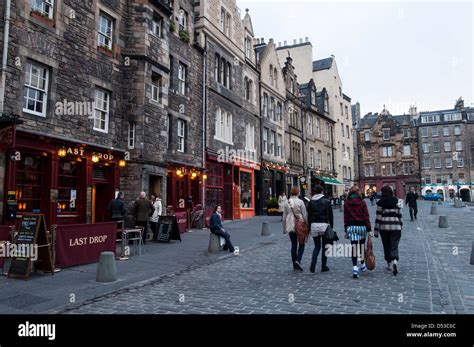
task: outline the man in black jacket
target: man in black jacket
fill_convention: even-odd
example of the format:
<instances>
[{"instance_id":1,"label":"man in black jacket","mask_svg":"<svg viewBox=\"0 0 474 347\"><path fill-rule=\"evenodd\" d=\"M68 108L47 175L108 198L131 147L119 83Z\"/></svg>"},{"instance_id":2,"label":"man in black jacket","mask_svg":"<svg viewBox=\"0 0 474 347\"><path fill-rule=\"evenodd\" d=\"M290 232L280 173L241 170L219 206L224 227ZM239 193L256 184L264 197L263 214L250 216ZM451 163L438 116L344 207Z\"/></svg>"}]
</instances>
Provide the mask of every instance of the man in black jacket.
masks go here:
<instances>
[{"instance_id":1,"label":"man in black jacket","mask_svg":"<svg viewBox=\"0 0 474 347\"><path fill-rule=\"evenodd\" d=\"M417 218L418 209L417 208L417 200L419 197L417 193L416 192L414 187L411 187L411 192L407 193L405 201L407 203L405 204L409 206L409 210L410 216L412 221Z\"/></svg>"},{"instance_id":2,"label":"man in black jacket","mask_svg":"<svg viewBox=\"0 0 474 347\"><path fill-rule=\"evenodd\" d=\"M127 213L127 209L125 203L123 199L124 195L123 192L119 192L116 198L112 200L109 204L108 209L109 212L110 210L112 220L115 221L123 221Z\"/></svg>"}]
</instances>

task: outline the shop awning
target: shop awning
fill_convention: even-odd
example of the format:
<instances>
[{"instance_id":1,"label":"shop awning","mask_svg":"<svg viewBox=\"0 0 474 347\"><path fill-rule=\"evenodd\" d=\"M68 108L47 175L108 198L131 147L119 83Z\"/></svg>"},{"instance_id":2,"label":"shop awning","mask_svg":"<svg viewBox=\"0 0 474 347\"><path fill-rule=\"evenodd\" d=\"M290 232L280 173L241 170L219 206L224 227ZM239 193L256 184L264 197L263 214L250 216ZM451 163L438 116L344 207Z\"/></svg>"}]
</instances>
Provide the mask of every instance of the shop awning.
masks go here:
<instances>
[{"instance_id":1,"label":"shop awning","mask_svg":"<svg viewBox=\"0 0 474 347\"><path fill-rule=\"evenodd\" d=\"M316 178L322 181L326 184L332 185L336 185L345 186L345 184L341 182L336 179L333 179L325 177L316 176Z\"/></svg>"}]
</instances>

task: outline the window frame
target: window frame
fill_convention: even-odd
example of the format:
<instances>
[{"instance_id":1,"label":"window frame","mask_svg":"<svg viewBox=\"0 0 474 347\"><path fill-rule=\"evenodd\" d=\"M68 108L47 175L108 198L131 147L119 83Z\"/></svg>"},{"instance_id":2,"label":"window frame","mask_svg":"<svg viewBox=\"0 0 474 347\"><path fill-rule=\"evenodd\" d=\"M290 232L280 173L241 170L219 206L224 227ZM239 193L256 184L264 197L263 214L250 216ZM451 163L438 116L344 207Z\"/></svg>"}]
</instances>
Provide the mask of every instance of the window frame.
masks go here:
<instances>
[{"instance_id":1,"label":"window frame","mask_svg":"<svg viewBox=\"0 0 474 347\"><path fill-rule=\"evenodd\" d=\"M50 69L46 66L37 62L28 60L27 62L24 74L24 82L22 90L23 91L22 102L22 112L24 112L45 118L46 117L48 102L49 79ZM42 103L42 111L40 112L33 110L28 109L28 100L34 100L34 108L36 109L37 104L40 99L36 98L37 93L42 96L41 105ZM39 88L39 87L32 84L32 72L35 67L42 74L38 74L37 78L37 82L43 81L44 85L44 89ZM33 90L34 91L35 99L30 99L28 91ZM27 85L27 76L29 76L29 80ZM29 65L31 67L28 72L27 70Z\"/></svg>"},{"instance_id":2,"label":"window frame","mask_svg":"<svg viewBox=\"0 0 474 347\"><path fill-rule=\"evenodd\" d=\"M98 87L96 87L94 91L94 110L93 125L93 129L94 131L98 131L104 133L108 133L110 115L109 117L110 110L110 107L111 93L108 91L102 88ZM102 92L107 96L106 105L106 109L101 109L97 107L97 94L98 92ZM96 120L97 120L102 123L102 118L97 118L97 110L100 112L104 112L105 116L104 125L105 129L99 128L96 127Z\"/></svg>"}]
</instances>

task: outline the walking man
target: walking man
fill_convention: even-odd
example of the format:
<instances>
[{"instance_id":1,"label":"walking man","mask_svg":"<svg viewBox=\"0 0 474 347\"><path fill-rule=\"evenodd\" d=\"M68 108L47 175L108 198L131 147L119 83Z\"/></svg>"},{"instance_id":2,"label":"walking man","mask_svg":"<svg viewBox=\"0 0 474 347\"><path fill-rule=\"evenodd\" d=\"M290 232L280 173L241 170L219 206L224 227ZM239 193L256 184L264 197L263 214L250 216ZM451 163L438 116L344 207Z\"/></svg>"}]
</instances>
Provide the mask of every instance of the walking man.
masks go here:
<instances>
[{"instance_id":1,"label":"walking man","mask_svg":"<svg viewBox=\"0 0 474 347\"><path fill-rule=\"evenodd\" d=\"M417 200L419 197L415 190L415 187L411 187L411 189L409 193L407 193L406 197L405 202L409 207L409 211L411 219L411 221L414 221L414 219L417 219L417 215L418 211L417 206Z\"/></svg>"},{"instance_id":2,"label":"walking man","mask_svg":"<svg viewBox=\"0 0 474 347\"><path fill-rule=\"evenodd\" d=\"M151 201L146 198L146 193L141 191L139 198L135 202L133 208L133 213L135 220L135 225L143 227L143 242L145 245L147 236L149 218L154 214L155 208L151 202Z\"/></svg>"}]
</instances>

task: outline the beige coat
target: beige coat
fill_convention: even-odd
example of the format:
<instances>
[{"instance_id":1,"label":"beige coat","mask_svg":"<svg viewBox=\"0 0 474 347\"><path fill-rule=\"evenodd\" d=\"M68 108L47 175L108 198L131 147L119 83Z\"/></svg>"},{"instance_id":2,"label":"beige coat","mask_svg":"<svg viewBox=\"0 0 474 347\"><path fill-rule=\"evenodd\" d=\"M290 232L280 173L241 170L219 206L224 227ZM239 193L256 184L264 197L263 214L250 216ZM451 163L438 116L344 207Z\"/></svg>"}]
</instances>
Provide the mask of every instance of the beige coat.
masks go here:
<instances>
[{"instance_id":1,"label":"beige coat","mask_svg":"<svg viewBox=\"0 0 474 347\"><path fill-rule=\"evenodd\" d=\"M295 196L291 196L287 203L285 203L283 211L283 232L286 234L290 232L295 232L295 221L294 214L302 216L302 217L306 223L308 222L306 206L302 200Z\"/></svg>"}]
</instances>

